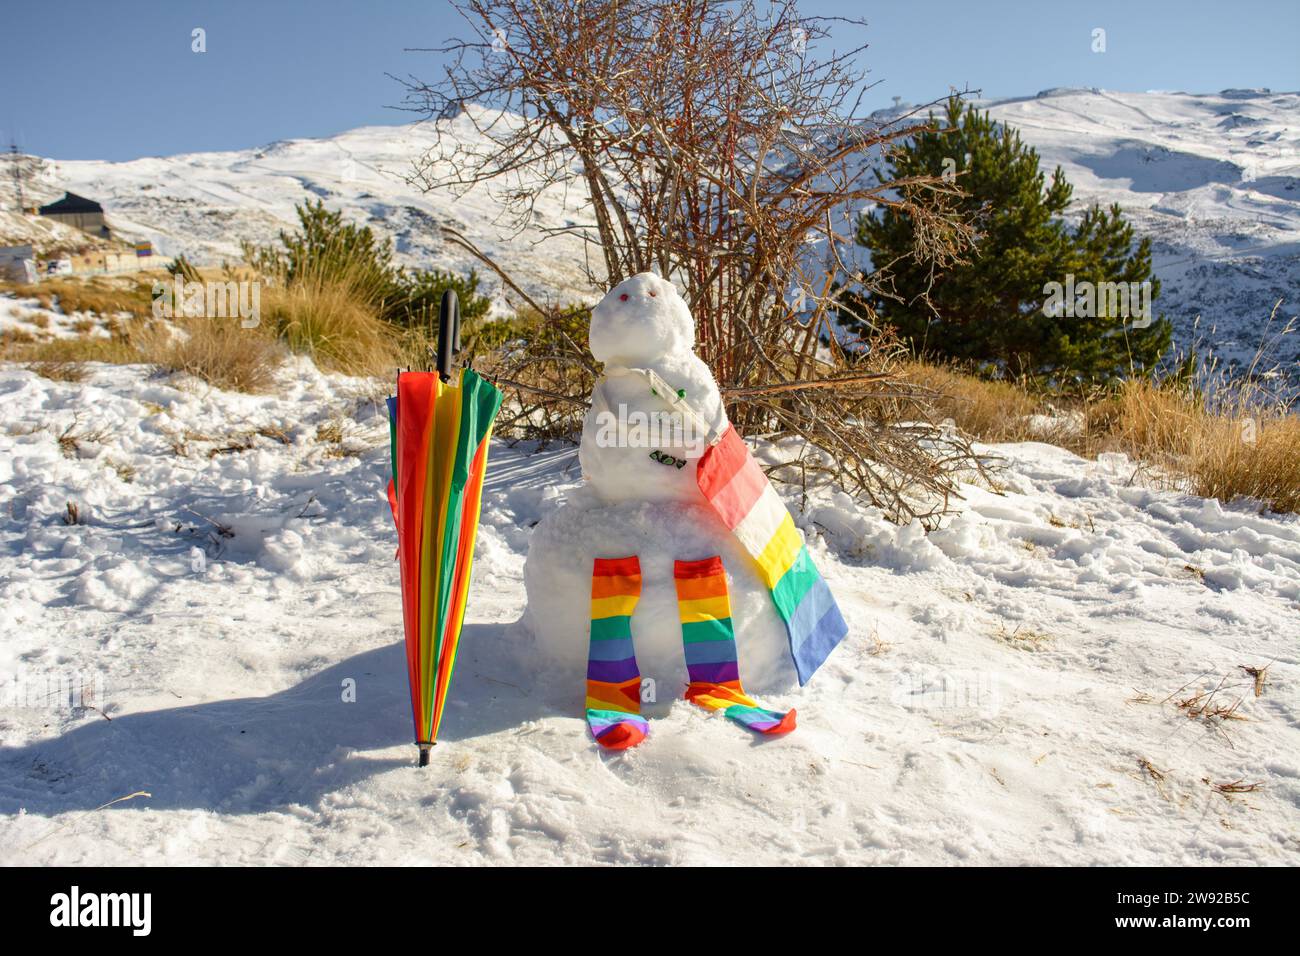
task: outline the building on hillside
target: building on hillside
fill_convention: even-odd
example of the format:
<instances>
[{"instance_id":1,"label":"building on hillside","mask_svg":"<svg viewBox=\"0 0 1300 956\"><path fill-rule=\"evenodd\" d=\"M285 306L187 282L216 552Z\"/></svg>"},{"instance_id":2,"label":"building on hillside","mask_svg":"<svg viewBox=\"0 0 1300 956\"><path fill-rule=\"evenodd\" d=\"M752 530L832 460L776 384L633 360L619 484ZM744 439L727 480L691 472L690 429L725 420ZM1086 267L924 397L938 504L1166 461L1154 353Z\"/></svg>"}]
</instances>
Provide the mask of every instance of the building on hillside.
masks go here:
<instances>
[{"instance_id":1,"label":"building on hillside","mask_svg":"<svg viewBox=\"0 0 1300 956\"><path fill-rule=\"evenodd\" d=\"M39 215L64 223L101 238L111 238L111 231L105 220L103 207L97 202L66 191L62 199L39 208Z\"/></svg>"},{"instance_id":2,"label":"building on hillside","mask_svg":"<svg viewBox=\"0 0 1300 956\"><path fill-rule=\"evenodd\" d=\"M67 264L58 268L67 270L63 274L88 275L105 275L131 273L162 267L163 259L153 254L152 247L142 249L143 243L133 246L83 247L66 254L64 258L56 261ZM50 269L47 261L47 275L57 274Z\"/></svg>"}]
</instances>

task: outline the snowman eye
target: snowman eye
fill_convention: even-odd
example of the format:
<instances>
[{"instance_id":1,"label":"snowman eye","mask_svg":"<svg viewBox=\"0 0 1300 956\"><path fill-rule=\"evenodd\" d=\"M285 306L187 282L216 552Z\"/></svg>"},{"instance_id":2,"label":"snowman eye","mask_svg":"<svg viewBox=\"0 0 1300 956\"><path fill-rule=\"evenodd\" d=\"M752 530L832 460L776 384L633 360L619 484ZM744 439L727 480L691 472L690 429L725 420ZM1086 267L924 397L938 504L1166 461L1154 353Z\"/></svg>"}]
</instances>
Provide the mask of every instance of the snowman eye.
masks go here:
<instances>
[{"instance_id":1,"label":"snowman eye","mask_svg":"<svg viewBox=\"0 0 1300 956\"><path fill-rule=\"evenodd\" d=\"M624 293L620 295L620 301L627 301L629 297L627 293Z\"/></svg>"}]
</instances>

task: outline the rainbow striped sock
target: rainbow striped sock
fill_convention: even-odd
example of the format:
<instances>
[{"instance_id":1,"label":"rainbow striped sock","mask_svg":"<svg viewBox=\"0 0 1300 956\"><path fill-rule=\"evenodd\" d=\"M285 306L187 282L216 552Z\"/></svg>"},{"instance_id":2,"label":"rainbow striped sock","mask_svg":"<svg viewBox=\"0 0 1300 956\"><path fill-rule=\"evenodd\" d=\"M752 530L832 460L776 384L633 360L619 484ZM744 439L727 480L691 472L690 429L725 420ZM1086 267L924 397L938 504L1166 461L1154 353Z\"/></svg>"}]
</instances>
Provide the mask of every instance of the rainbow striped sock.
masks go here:
<instances>
[{"instance_id":1,"label":"rainbow striped sock","mask_svg":"<svg viewBox=\"0 0 1300 956\"><path fill-rule=\"evenodd\" d=\"M629 622L641 592L641 576L638 557L632 556L618 559L597 558L594 563L592 583L592 604L586 706L586 718L590 729L598 744L607 749L624 749L634 746L644 739L648 731L648 723L640 715L640 676L635 657Z\"/></svg>"},{"instance_id":2,"label":"rainbow striped sock","mask_svg":"<svg viewBox=\"0 0 1300 956\"><path fill-rule=\"evenodd\" d=\"M725 572L719 555L697 561L675 561L674 572L689 680L685 698L709 710L723 710L726 717L754 731L769 735L785 734L796 728L796 713L793 709L784 714L763 708L745 694L741 685Z\"/></svg>"}]
</instances>

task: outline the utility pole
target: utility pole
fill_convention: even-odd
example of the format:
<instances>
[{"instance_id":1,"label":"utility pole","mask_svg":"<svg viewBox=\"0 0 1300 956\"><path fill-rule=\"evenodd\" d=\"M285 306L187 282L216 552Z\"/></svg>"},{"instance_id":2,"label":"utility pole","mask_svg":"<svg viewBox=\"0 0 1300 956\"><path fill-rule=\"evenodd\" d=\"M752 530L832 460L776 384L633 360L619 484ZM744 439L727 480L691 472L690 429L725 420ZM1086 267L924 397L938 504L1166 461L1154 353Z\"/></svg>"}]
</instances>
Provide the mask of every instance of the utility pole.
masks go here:
<instances>
[{"instance_id":1,"label":"utility pole","mask_svg":"<svg viewBox=\"0 0 1300 956\"><path fill-rule=\"evenodd\" d=\"M11 170L19 214L23 213L24 208L22 186L22 175L20 165L20 158L16 142L12 139L9 150Z\"/></svg>"},{"instance_id":2,"label":"utility pole","mask_svg":"<svg viewBox=\"0 0 1300 956\"><path fill-rule=\"evenodd\" d=\"M26 200L24 188L25 181L43 165L39 161L21 153L15 139L11 139L11 143L7 151L10 165L10 174L13 181L17 206L20 215L25 211Z\"/></svg>"},{"instance_id":3,"label":"utility pole","mask_svg":"<svg viewBox=\"0 0 1300 956\"><path fill-rule=\"evenodd\" d=\"M21 167L21 159L16 142L12 139L9 150L10 156L11 173L13 178L18 212L22 214L24 209L23 180L23 175Z\"/></svg>"}]
</instances>

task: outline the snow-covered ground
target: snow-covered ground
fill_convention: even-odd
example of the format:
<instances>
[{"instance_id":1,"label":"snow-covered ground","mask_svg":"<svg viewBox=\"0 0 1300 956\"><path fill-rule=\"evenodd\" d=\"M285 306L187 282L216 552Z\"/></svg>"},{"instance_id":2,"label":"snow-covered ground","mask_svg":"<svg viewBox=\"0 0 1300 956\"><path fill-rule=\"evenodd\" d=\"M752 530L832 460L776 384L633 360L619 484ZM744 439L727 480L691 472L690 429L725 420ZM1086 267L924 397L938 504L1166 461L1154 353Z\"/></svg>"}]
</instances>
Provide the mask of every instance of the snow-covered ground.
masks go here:
<instances>
[{"instance_id":1,"label":"snow-covered ground","mask_svg":"<svg viewBox=\"0 0 1300 956\"><path fill-rule=\"evenodd\" d=\"M467 621L441 742L428 769L414 767L391 520L381 490L388 467L381 394L368 382L323 375L301 360L286 366L274 394L256 398L148 376L142 368L97 366L83 383L52 382L17 366L0 366L0 751L0 861L7 863L976 863L1300 863L1300 521L1149 488L1122 456L1089 462L1046 444L1004 445L997 490L968 486L961 513L929 537L832 496L814 497L800 520L853 630L808 688L769 702L799 708L798 731L763 742L661 690L648 741L622 755L597 751L582 721L582 675L540 661L524 619L523 563L532 529L578 482L575 451L493 448Z\"/></svg>"},{"instance_id":2,"label":"snow-covered ground","mask_svg":"<svg viewBox=\"0 0 1300 956\"><path fill-rule=\"evenodd\" d=\"M45 308L34 298L21 298L4 294L0 299L0 335L8 334L18 336L25 340L48 341L54 339L73 339L85 336L104 338L112 337L107 324L114 318L88 312L66 312L61 309Z\"/></svg>"}]
</instances>

